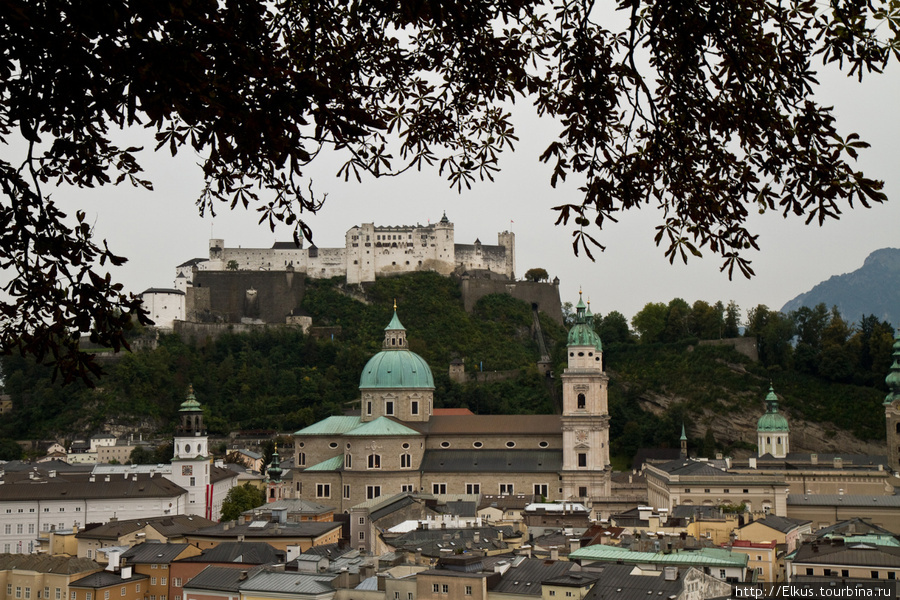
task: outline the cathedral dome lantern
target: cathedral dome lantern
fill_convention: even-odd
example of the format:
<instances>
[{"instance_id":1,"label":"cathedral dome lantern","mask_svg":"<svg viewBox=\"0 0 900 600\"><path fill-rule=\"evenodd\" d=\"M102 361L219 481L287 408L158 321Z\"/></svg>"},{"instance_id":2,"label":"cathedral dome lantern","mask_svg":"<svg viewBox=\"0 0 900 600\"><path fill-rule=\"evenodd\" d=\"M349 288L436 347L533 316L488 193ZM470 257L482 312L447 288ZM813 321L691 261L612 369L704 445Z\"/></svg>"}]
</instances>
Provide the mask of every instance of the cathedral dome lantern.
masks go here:
<instances>
[{"instance_id":1,"label":"cathedral dome lantern","mask_svg":"<svg viewBox=\"0 0 900 600\"><path fill-rule=\"evenodd\" d=\"M900 329L895 335L895 340L893 346L893 356L894 360L889 373L885 379L889 392L885 398L884 404L889 405L900 399Z\"/></svg>"},{"instance_id":2,"label":"cathedral dome lantern","mask_svg":"<svg viewBox=\"0 0 900 600\"><path fill-rule=\"evenodd\" d=\"M589 308L582 299L579 292L579 300L575 307L576 311L574 319L574 324L569 331L567 340L568 354L568 367L579 369L593 369L602 370L602 345L600 337L593 328L593 316Z\"/></svg>"},{"instance_id":3,"label":"cathedral dome lantern","mask_svg":"<svg viewBox=\"0 0 900 600\"><path fill-rule=\"evenodd\" d=\"M203 412L200 404L195 397L192 385L190 385L185 401L180 405L179 412L180 420L177 433L181 436L200 436L206 434L203 416Z\"/></svg>"},{"instance_id":4,"label":"cathedral dome lantern","mask_svg":"<svg viewBox=\"0 0 900 600\"><path fill-rule=\"evenodd\" d=\"M395 417L402 420L427 421L432 412L434 381L431 369L422 357L408 349L406 330L401 323L397 314L395 302L393 316L385 331L383 349L368 361L361 374L359 387L362 397L362 421L369 421L382 416Z\"/></svg>"},{"instance_id":5,"label":"cathedral dome lantern","mask_svg":"<svg viewBox=\"0 0 900 600\"><path fill-rule=\"evenodd\" d=\"M778 410L778 399L771 384L766 398L767 410L758 421L758 455L770 454L776 458L785 458L789 450L789 425L787 419Z\"/></svg>"}]
</instances>

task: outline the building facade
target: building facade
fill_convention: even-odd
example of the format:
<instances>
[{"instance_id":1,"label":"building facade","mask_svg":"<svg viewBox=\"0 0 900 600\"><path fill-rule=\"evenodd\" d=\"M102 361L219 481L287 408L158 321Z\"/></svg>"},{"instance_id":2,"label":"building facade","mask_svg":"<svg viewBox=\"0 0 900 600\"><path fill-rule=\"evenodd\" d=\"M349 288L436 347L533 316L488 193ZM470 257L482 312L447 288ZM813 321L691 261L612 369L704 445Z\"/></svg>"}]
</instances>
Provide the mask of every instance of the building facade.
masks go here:
<instances>
[{"instance_id":1,"label":"building facade","mask_svg":"<svg viewBox=\"0 0 900 600\"><path fill-rule=\"evenodd\" d=\"M604 371L601 344L591 325L592 315L580 299L568 343L568 365L563 376L563 415L502 415L434 414L434 380L427 362L409 350L406 332L396 313L386 328L383 349L369 360L360 377L361 415L330 417L295 433L295 469L291 493L295 497L333 506L344 513L355 505L386 495L416 492L436 494L493 494L504 496L531 494L550 500L576 500L588 505L610 496L608 379Z\"/></svg>"}]
</instances>

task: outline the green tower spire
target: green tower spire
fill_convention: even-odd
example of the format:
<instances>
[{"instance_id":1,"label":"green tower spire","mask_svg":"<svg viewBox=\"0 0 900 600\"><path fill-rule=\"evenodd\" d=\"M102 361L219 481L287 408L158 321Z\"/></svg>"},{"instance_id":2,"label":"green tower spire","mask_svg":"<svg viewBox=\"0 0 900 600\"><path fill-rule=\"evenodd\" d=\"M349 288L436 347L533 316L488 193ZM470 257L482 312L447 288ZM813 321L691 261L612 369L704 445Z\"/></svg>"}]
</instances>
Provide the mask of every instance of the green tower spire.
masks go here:
<instances>
[{"instance_id":1,"label":"green tower spire","mask_svg":"<svg viewBox=\"0 0 900 600\"><path fill-rule=\"evenodd\" d=\"M884 401L885 406L891 404L896 400L900 400L900 329L898 329L893 346L893 356L894 360L889 373L886 377L885 381L889 389L889 391Z\"/></svg>"}]
</instances>

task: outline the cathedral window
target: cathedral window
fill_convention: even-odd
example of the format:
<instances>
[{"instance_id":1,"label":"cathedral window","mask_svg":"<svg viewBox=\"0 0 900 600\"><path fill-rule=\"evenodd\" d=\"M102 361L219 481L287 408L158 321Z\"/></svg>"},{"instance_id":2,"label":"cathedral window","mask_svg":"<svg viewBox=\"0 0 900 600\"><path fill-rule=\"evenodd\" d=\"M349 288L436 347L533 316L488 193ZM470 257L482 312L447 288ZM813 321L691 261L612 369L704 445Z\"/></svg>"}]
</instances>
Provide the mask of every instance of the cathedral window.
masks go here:
<instances>
[{"instance_id":1,"label":"cathedral window","mask_svg":"<svg viewBox=\"0 0 900 600\"><path fill-rule=\"evenodd\" d=\"M394 402L392 401L386 401L385 404L385 414L391 416L389 415L394 415Z\"/></svg>"},{"instance_id":2,"label":"cathedral window","mask_svg":"<svg viewBox=\"0 0 900 600\"><path fill-rule=\"evenodd\" d=\"M369 454L368 457L368 469L381 469L381 459L380 455L376 454Z\"/></svg>"},{"instance_id":3,"label":"cathedral window","mask_svg":"<svg viewBox=\"0 0 900 600\"><path fill-rule=\"evenodd\" d=\"M578 467L587 467L587 454L585 453L578 453L577 457L577 461Z\"/></svg>"},{"instance_id":4,"label":"cathedral window","mask_svg":"<svg viewBox=\"0 0 900 600\"><path fill-rule=\"evenodd\" d=\"M419 413L419 405L418 401L412 401L411 404L411 414L414 415L418 415Z\"/></svg>"},{"instance_id":5,"label":"cathedral window","mask_svg":"<svg viewBox=\"0 0 900 600\"><path fill-rule=\"evenodd\" d=\"M586 399L585 394L581 393L579 393L577 397L577 409L578 409L582 410L586 408Z\"/></svg>"},{"instance_id":6,"label":"cathedral window","mask_svg":"<svg viewBox=\"0 0 900 600\"><path fill-rule=\"evenodd\" d=\"M372 413L372 402L370 401L368 402L367 403L367 415L371 415Z\"/></svg>"},{"instance_id":7,"label":"cathedral window","mask_svg":"<svg viewBox=\"0 0 900 600\"><path fill-rule=\"evenodd\" d=\"M401 454L400 458L400 462L401 468L411 468L411 455L407 453Z\"/></svg>"}]
</instances>

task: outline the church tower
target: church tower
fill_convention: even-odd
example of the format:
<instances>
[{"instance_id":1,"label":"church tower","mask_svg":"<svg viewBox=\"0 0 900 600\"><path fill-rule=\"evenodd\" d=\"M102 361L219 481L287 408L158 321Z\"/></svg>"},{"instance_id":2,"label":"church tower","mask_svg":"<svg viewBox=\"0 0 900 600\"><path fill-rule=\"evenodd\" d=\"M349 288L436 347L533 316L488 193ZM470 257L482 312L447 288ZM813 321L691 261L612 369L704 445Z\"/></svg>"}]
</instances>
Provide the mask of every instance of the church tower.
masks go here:
<instances>
[{"instance_id":1,"label":"church tower","mask_svg":"<svg viewBox=\"0 0 900 600\"><path fill-rule=\"evenodd\" d=\"M789 446L789 425L787 419L778 412L778 399L771 385L766 397L767 411L758 421L758 456L769 454L775 458L785 458L790 451Z\"/></svg>"},{"instance_id":2,"label":"church tower","mask_svg":"<svg viewBox=\"0 0 900 600\"><path fill-rule=\"evenodd\" d=\"M884 402L886 425L887 454L889 461L889 468L896 473L900 471L900 330L897 331L893 347L893 356L894 360L889 373L885 380L889 390Z\"/></svg>"},{"instance_id":3,"label":"church tower","mask_svg":"<svg viewBox=\"0 0 900 600\"><path fill-rule=\"evenodd\" d=\"M591 499L610 496L609 429L608 398L608 378L603 368L601 340L593 328L591 311L580 298L576 307L575 323L569 332L567 347L568 358L567 367L562 374L563 398L563 410L561 419L563 440L563 469L561 475L564 499L591 503Z\"/></svg>"},{"instance_id":4,"label":"church tower","mask_svg":"<svg viewBox=\"0 0 900 600\"><path fill-rule=\"evenodd\" d=\"M188 491L188 504L183 513L202 516L216 521L219 515L212 515L212 502L210 480L210 468L212 460L210 456L207 433L204 424L202 408L195 396L191 385L186 398L179 408L180 421L174 439L174 455L172 463L172 481Z\"/></svg>"}]
</instances>

